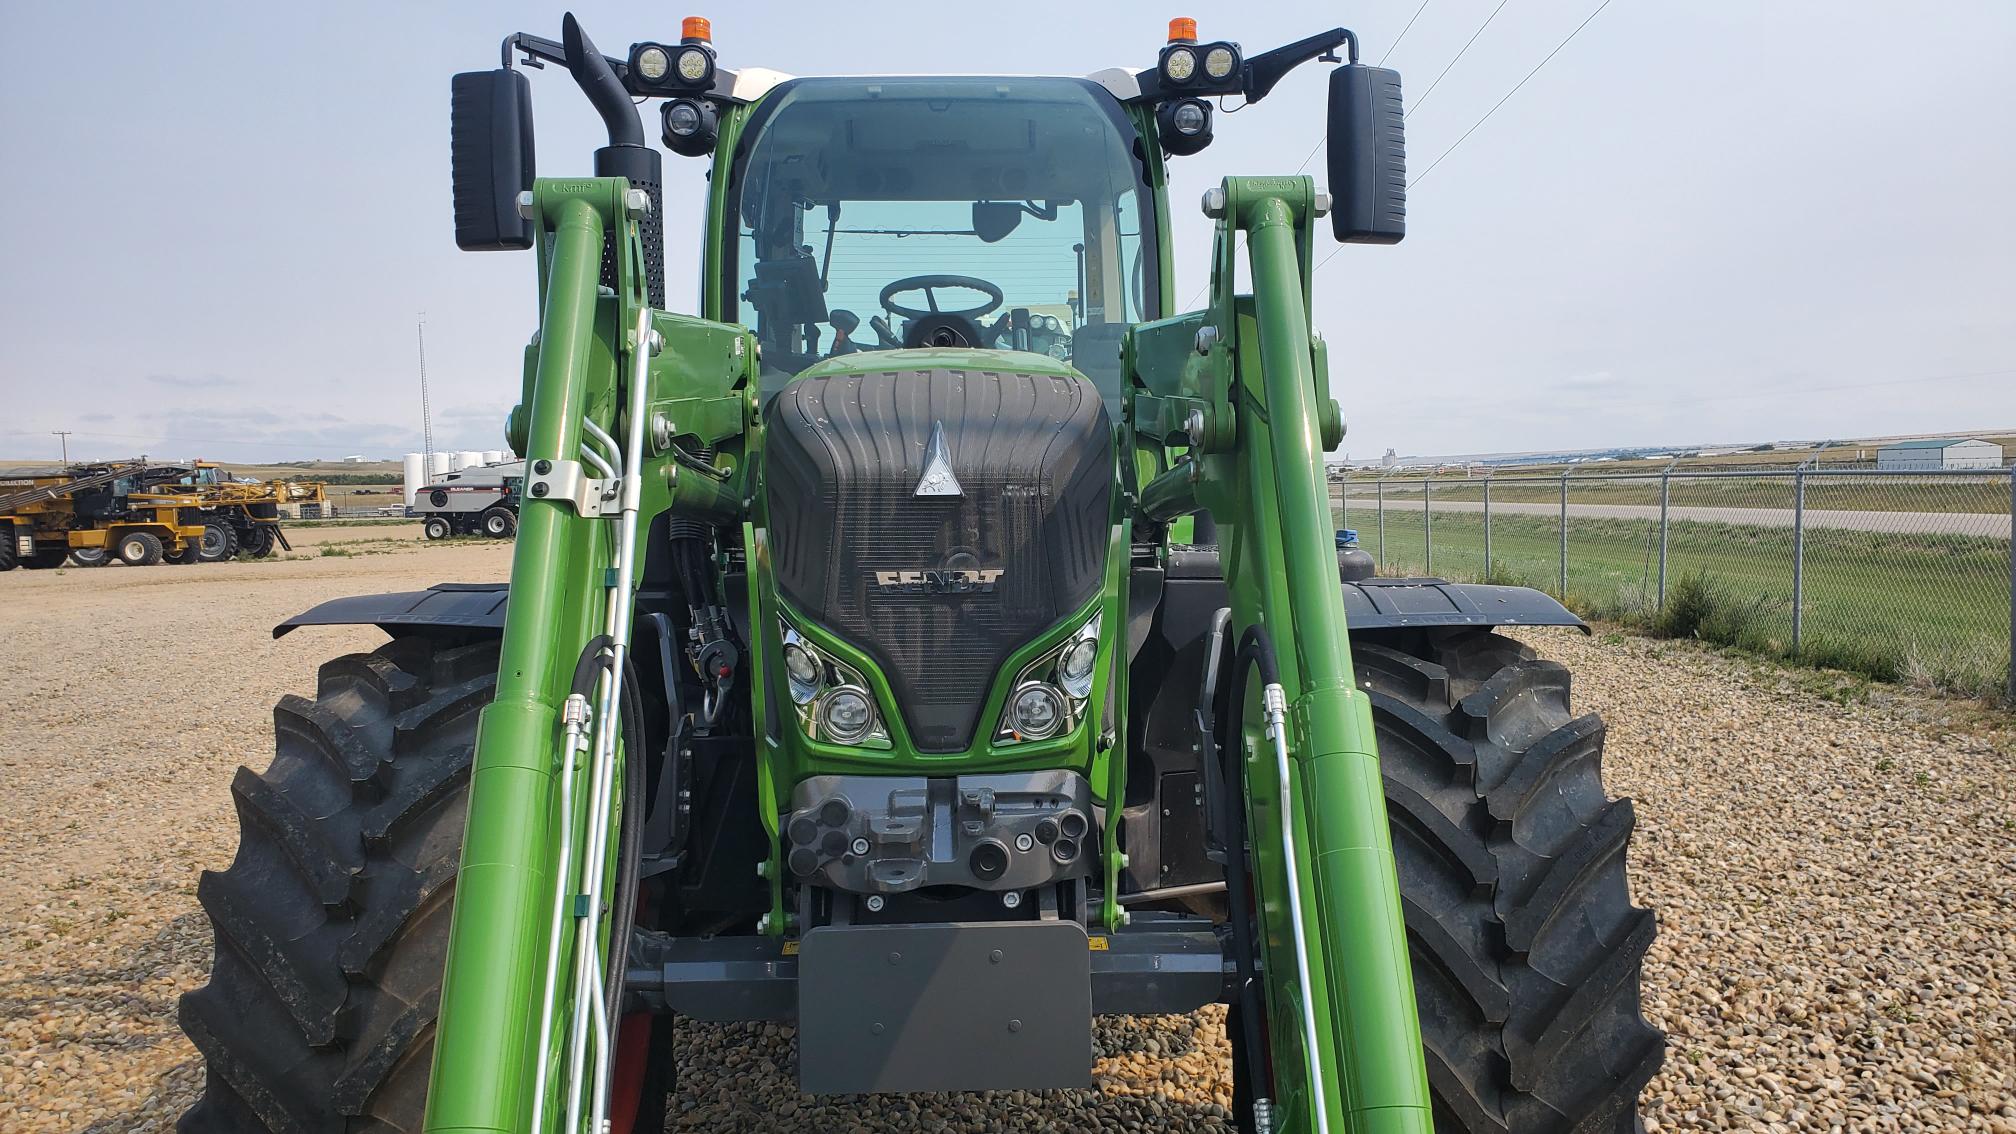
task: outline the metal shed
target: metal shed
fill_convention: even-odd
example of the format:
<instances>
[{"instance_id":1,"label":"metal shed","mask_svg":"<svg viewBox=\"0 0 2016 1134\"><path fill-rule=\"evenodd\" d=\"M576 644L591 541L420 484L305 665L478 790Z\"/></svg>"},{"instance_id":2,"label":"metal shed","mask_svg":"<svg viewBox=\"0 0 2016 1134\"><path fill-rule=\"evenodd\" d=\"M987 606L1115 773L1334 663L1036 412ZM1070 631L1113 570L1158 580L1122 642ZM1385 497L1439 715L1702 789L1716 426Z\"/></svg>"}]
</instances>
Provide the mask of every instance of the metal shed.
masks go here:
<instances>
[{"instance_id":1,"label":"metal shed","mask_svg":"<svg viewBox=\"0 0 2016 1134\"><path fill-rule=\"evenodd\" d=\"M1898 471L1928 469L1996 469L2002 467L2003 451L1999 445L1976 439L1930 439L1894 443L1878 448L1877 465L1879 471Z\"/></svg>"}]
</instances>

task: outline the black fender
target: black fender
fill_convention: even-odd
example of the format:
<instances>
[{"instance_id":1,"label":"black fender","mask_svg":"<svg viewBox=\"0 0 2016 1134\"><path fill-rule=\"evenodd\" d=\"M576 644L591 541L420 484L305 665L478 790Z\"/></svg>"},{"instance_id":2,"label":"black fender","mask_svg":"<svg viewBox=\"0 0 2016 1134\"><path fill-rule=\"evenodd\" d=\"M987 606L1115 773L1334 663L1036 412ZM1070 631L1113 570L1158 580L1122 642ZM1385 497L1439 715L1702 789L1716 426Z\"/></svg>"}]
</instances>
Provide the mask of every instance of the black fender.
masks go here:
<instances>
[{"instance_id":1,"label":"black fender","mask_svg":"<svg viewBox=\"0 0 2016 1134\"><path fill-rule=\"evenodd\" d=\"M1207 884L1223 878L1222 866L1209 857L1205 836L1206 810L1197 743L1197 716L1209 632L1216 612L1228 604L1229 594L1216 548L1189 548L1169 551L1162 564L1159 602L1142 615L1141 641L1130 669L1128 727L1128 802L1124 813L1130 838L1125 888L1144 889ZM1560 625L1591 633L1589 626L1553 598L1530 588L1454 583L1435 578L1361 578L1341 584L1350 633L1369 636L1439 628Z\"/></svg>"},{"instance_id":2,"label":"black fender","mask_svg":"<svg viewBox=\"0 0 2016 1134\"><path fill-rule=\"evenodd\" d=\"M422 591L344 597L326 601L273 627L272 636L277 639L302 626L341 625L376 625L389 633L398 628L429 626L480 632L502 633L508 583L441 583Z\"/></svg>"},{"instance_id":3,"label":"black fender","mask_svg":"<svg viewBox=\"0 0 2016 1134\"><path fill-rule=\"evenodd\" d=\"M1348 628L1353 631L1452 626L1567 626L1593 633L1586 623L1551 596L1532 588L1449 582L1438 578L1372 578L1343 582ZM1201 548L1171 551L1166 560L1166 586L1186 594L1185 606L1203 610L1203 618L1180 617L1174 625L1195 622L1198 634L1208 627L1209 614L1227 602L1218 550Z\"/></svg>"}]
</instances>

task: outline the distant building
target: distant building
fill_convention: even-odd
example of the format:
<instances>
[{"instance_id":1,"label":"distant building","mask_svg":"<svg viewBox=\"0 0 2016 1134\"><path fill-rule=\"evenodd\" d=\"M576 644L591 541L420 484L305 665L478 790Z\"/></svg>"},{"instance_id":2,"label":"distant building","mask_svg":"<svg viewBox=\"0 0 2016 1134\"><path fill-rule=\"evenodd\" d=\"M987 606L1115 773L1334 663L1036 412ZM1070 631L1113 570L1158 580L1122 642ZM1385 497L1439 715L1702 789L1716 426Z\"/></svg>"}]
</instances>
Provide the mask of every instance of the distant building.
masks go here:
<instances>
[{"instance_id":1,"label":"distant building","mask_svg":"<svg viewBox=\"0 0 2016 1134\"><path fill-rule=\"evenodd\" d=\"M1388 448L1383 455L1381 459L1381 467L1390 469L1396 466L1399 462L1397 452L1392 448Z\"/></svg>"},{"instance_id":2,"label":"distant building","mask_svg":"<svg viewBox=\"0 0 2016 1134\"><path fill-rule=\"evenodd\" d=\"M1898 471L1928 469L1996 469L2002 466L2003 452L1999 445L1976 439L1935 439L1899 442L1879 447L1877 454L1878 471Z\"/></svg>"}]
</instances>

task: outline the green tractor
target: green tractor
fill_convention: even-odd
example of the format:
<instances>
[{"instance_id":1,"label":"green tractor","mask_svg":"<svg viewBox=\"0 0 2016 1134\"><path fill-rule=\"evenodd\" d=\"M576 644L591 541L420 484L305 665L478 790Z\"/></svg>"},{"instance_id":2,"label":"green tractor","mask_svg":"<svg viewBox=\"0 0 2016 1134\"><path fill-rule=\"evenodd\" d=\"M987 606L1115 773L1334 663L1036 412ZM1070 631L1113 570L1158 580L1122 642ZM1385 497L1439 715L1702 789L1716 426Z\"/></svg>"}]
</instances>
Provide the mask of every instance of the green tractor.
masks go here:
<instances>
[{"instance_id":1,"label":"green tractor","mask_svg":"<svg viewBox=\"0 0 2016 1134\"><path fill-rule=\"evenodd\" d=\"M675 1081L672 1032L683 1021L792 1021L801 1089L816 1093L1071 1088L1091 1084L1093 1016L1229 1008L1236 1122L1246 1131L1629 1131L1665 1041L1640 1015L1639 973L1655 920L1630 902L1624 866L1634 811L1601 785L1602 722L1569 710L1569 674L1494 628L1582 625L1547 596L1516 588L1372 577L1334 539L1322 458L1345 428L1309 304L1320 217L1346 243L1395 243L1404 233L1400 77L1365 63L1342 28L1256 55L1177 23L1152 66L1088 76L800 78L725 65L702 22L608 58L568 16L561 41L511 35L500 68L452 81L453 205L461 248L532 250L541 312L506 439L528 462L511 582L332 601L279 625L376 624L391 641L323 666L316 696L278 704L274 763L232 783L243 832L236 861L199 885L217 939L212 981L182 1000L180 1021L208 1064L186 1131L657 1132ZM1202 203L1216 223L1208 306L1176 310L1165 164L1207 147L1216 98L1260 101L1292 67L1330 62L1328 197L1302 176L1225 179ZM666 149L709 162L699 315L663 311L661 165L636 107L659 99ZM528 69L563 65L608 126L591 177L534 178Z\"/></svg>"}]
</instances>

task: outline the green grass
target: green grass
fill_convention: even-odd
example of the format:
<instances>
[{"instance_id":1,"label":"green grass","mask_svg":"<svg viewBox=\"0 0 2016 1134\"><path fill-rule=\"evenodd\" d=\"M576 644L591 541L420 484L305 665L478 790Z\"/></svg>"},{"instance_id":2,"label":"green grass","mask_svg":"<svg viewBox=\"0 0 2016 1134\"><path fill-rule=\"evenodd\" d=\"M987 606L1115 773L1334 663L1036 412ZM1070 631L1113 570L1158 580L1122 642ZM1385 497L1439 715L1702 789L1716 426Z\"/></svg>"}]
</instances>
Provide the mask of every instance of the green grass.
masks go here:
<instances>
[{"instance_id":1,"label":"green grass","mask_svg":"<svg viewBox=\"0 0 2016 1134\"><path fill-rule=\"evenodd\" d=\"M2010 613L2009 542L1974 536L1891 534L1815 529L1806 533L1800 662L1973 695L1996 695L2006 688ZM1793 534L1790 529L1679 520L1669 526L1666 608L1658 602L1658 527L1654 520L1569 518L1566 603L1586 617L1613 620L1671 636L1693 637L1781 658L1792 655ZM1531 586L1560 595L1560 521L1551 516L1493 514L1490 564L1484 563L1484 518L1478 513L1434 513L1432 563L1425 540L1421 509L1395 508L1389 498L1382 542L1377 513L1356 503L1337 525L1353 527L1384 575L1427 574L1450 578Z\"/></svg>"}]
</instances>

